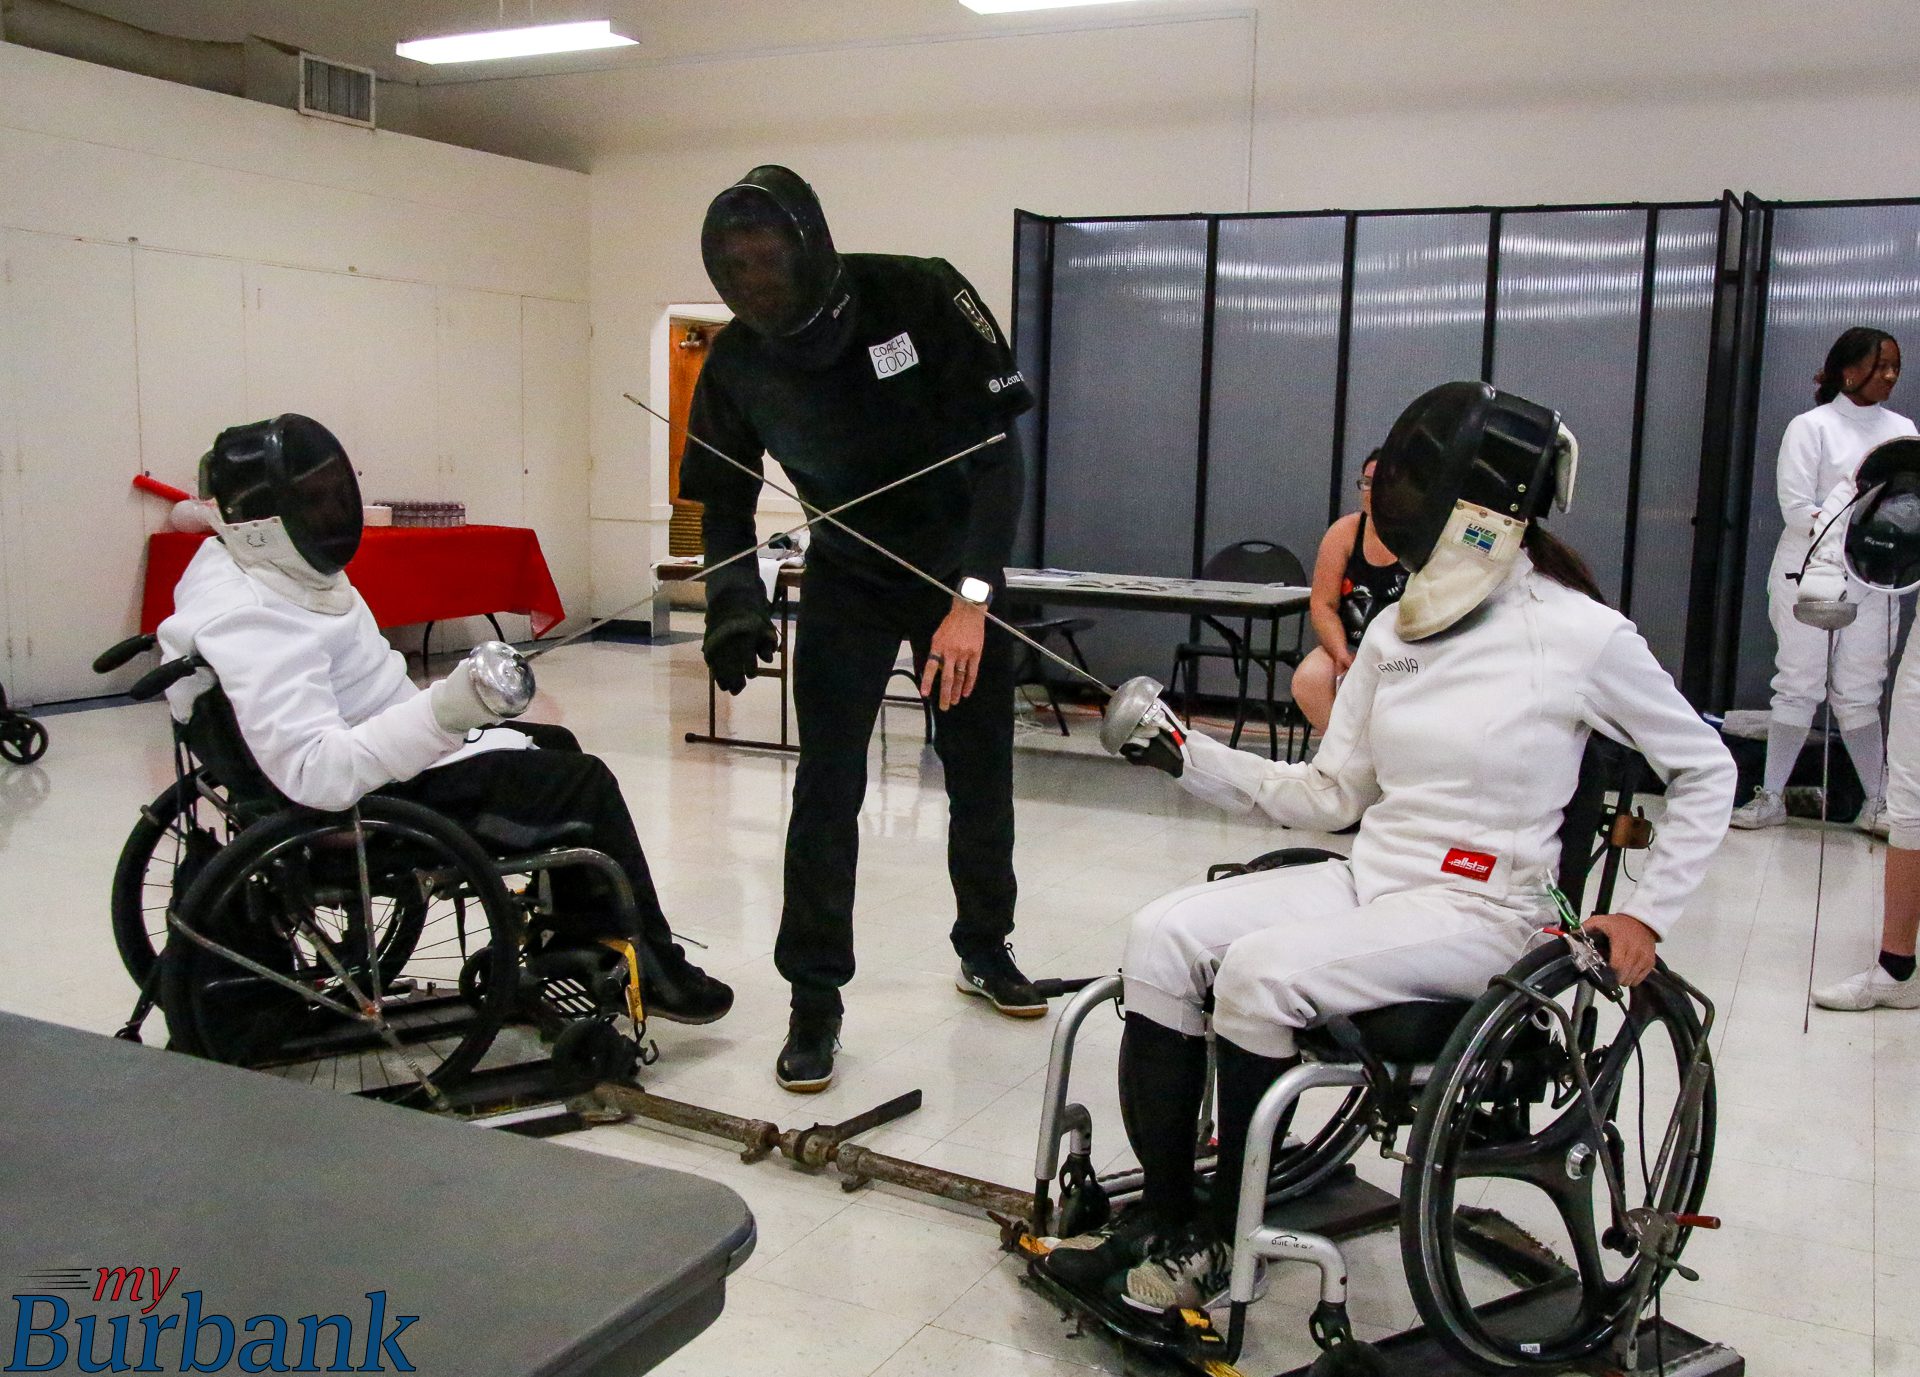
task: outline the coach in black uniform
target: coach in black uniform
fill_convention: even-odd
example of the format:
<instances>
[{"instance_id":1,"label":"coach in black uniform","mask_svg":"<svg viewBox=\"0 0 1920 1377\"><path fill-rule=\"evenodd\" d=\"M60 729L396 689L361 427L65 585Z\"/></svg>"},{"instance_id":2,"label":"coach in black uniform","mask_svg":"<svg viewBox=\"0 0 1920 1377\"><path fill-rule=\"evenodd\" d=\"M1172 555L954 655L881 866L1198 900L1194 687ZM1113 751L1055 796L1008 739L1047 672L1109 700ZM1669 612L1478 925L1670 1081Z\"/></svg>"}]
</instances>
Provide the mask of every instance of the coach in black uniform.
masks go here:
<instances>
[{"instance_id":1,"label":"coach in black uniform","mask_svg":"<svg viewBox=\"0 0 1920 1377\"><path fill-rule=\"evenodd\" d=\"M910 641L922 691L940 707L935 738L950 801L949 868L959 914L950 936L961 959L958 987L1017 1017L1039 1017L1047 1007L1010 956L1014 906L1012 770L1013 644L983 614L1002 589L1020 498L1020 465L1010 422L1033 401L991 316L965 279L944 260L836 252L813 190L789 169L763 165L718 196L707 213L701 243L708 274L737 321L716 337L693 399L688 432L758 471L764 451L778 460L807 504L826 511L1004 431L1007 439L858 506L841 519L958 592L941 592L826 521L814 523L800 608L794 681L800 748L785 860L785 900L774 959L793 989L791 1026L775 1072L788 1090L817 1091L830 1083L842 1009L840 989L854 974L852 911L869 738L901 641ZM766 596L749 560L710 580L704 655L718 685L736 693L776 644ZM681 471L681 493L704 504L704 550L709 565L754 545L758 482L689 442Z\"/></svg>"}]
</instances>

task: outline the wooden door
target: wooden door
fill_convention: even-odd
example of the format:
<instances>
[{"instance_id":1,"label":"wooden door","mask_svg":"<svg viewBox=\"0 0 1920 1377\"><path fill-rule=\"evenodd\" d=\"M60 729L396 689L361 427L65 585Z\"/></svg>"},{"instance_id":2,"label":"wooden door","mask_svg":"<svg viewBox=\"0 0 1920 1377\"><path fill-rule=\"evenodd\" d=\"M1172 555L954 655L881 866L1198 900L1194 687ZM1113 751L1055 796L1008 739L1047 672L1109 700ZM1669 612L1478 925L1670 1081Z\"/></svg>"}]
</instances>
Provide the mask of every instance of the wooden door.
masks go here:
<instances>
[{"instance_id":1,"label":"wooden door","mask_svg":"<svg viewBox=\"0 0 1920 1377\"><path fill-rule=\"evenodd\" d=\"M669 413L672 419L669 443L669 496L672 508L669 530L669 555L688 556L701 554L701 504L681 499L679 488L680 466L686 443L686 426L697 379L707 359L712 341L724 324L675 317L670 320Z\"/></svg>"}]
</instances>

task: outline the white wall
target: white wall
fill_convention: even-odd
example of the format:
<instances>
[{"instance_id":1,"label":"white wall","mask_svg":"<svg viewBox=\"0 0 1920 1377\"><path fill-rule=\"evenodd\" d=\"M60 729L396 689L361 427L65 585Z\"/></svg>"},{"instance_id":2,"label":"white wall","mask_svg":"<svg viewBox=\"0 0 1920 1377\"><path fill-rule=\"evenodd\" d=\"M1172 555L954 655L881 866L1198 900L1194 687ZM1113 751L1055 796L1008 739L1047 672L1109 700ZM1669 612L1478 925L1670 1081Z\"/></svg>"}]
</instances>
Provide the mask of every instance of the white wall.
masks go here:
<instances>
[{"instance_id":1,"label":"white wall","mask_svg":"<svg viewBox=\"0 0 1920 1377\"><path fill-rule=\"evenodd\" d=\"M946 255L1006 317L1014 208L1072 215L1713 198L1724 186L1784 198L1920 194L1920 117L1903 56L1920 48L1920 6L1837 9L1784 0L1679 7L1663 0L1380 0L1362 5L1260 0L1231 11L1079 11L1055 28L658 63L623 72L423 90L423 123L440 133L592 168L595 611L608 612L645 592L648 560L665 551L665 457L646 420L617 397L652 385L648 340L667 304L712 299L697 257L697 227L707 199L755 162L786 161L817 185L843 248Z\"/></svg>"},{"instance_id":2,"label":"white wall","mask_svg":"<svg viewBox=\"0 0 1920 1377\"><path fill-rule=\"evenodd\" d=\"M131 493L128 480L142 470L191 489L197 458L221 427L291 410L314 415L338 433L361 471L365 495L463 499L472 520L534 525L571 611L588 605L586 422L588 199L585 176L384 132L366 131L0 43L0 603L8 692L28 702L85 696L124 685L89 673L92 655L135 628L146 532L164 524L164 504Z\"/></svg>"}]
</instances>

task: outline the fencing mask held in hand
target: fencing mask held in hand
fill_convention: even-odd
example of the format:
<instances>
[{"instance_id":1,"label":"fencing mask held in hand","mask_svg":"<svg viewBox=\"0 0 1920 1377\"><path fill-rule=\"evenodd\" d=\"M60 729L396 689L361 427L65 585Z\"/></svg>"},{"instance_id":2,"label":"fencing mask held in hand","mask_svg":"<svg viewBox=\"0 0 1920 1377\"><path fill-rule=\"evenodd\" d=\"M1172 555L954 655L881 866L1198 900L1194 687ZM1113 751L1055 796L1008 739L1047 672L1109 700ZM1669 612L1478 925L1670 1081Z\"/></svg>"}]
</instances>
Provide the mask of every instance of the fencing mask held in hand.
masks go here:
<instances>
[{"instance_id":1,"label":"fencing mask held in hand","mask_svg":"<svg viewBox=\"0 0 1920 1377\"><path fill-rule=\"evenodd\" d=\"M1372 510L1378 536L1411 573L1397 611L1397 628L1404 638L1415 641L1448 628L1479 606L1506 576L1519 554L1527 523L1570 505L1578 463L1578 445L1554 411L1481 382L1454 382L1435 387L1414 401L1398 418L1381 450L1372 485Z\"/></svg>"},{"instance_id":2,"label":"fencing mask held in hand","mask_svg":"<svg viewBox=\"0 0 1920 1377\"><path fill-rule=\"evenodd\" d=\"M1876 446L1863 460L1855 478L1859 496L1850 510L1843 546L1845 565L1854 579L1876 591L1902 595L1920 587L1920 437L1898 437Z\"/></svg>"},{"instance_id":3,"label":"fencing mask held in hand","mask_svg":"<svg viewBox=\"0 0 1920 1377\"><path fill-rule=\"evenodd\" d=\"M705 266L714 287L733 314L780 357L804 367L823 367L837 359L850 335L854 310L850 283L813 189L789 168L764 164L718 195L709 206L702 229L701 248Z\"/></svg>"}]
</instances>

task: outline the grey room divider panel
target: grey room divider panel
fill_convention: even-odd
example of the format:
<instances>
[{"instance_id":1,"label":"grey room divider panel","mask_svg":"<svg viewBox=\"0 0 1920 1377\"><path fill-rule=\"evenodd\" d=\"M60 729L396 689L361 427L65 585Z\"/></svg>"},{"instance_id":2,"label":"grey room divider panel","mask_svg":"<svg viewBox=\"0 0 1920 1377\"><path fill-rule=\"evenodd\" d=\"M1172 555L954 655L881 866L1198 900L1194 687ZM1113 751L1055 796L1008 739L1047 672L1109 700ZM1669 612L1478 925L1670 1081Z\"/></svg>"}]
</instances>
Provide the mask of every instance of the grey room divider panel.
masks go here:
<instances>
[{"instance_id":1,"label":"grey room divider panel","mask_svg":"<svg viewBox=\"0 0 1920 1377\"><path fill-rule=\"evenodd\" d=\"M1627 542L1636 389L1648 217L1645 210L1506 213L1500 225L1492 382L1559 410L1581 445L1578 489L1572 509L1549 518L1548 526L1585 556L1610 604L1620 607Z\"/></svg>"},{"instance_id":2,"label":"grey room divider panel","mask_svg":"<svg viewBox=\"0 0 1920 1377\"><path fill-rule=\"evenodd\" d=\"M1429 214L1372 214L1359 218L1353 273L1350 368L1343 484L1384 439L1394 419L1418 395L1441 382L1482 377L1491 214L1483 211Z\"/></svg>"},{"instance_id":3,"label":"grey room divider panel","mask_svg":"<svg viewBox=\"0 0 1920 1377\"><path fill-rule=\"evenodd\" d=\"M1642 446L1631 569L1631 614L1660 662L1677 677L1681 674L1688 625L1691 577L1709 375L1719 243L1719 208L1656 208L1656 250L1642 415Z\"/></svg>"},{"instance_id":4,"label":"grey room divider panel","mask_svg":"<svg viewBox=\"0 0 1920 1377\"><path fill-rule=\"evenodd\" d=\"M1297 553L1309 570L1326 525L1329 461L1333 455L1346 216L1223 218L1219 226L1209 453L1207 462L1204 556L1239 540L1273 539Z\"/></svg>"},{"instance_id":5,"label":"grey room divider panel","mask_svg":"<svg viewBox=\"0 0 1920 1377\"><path fill-rule=\"evenodd\" d=\"M1209 222L1201 219L1175 219L1061 223L1054 227L1042 558L1053 567L1182 576L1191 573L1194 542L1202 364L1207 312ZM1104 612L1083 646L1093 671L1110 682L1149 666L1162 675L1172 647L1187 632L1185 617Z\"/></svg>"},{"instance_id":6,"label":"grey room divider panel","mask_svg":"<svg viewBox=\"0 0 1920 1377\"><path fill-rule=\"evenodd\" d=\"M1042 377L1043 413L1035 424L1035 545L1044 563L1125 572L1194 573L1210 553L1243 538L1277 539L1310 563L1330 518L1358 503L1351 479L1408 401L1438 382L1483 377L1560 409L1583 443L1583 472L1574 510L1553 525L1589 558L1609 600L1635 617L1660 658L1704 705L1717 707L1735 591L1716 581L1738 563L1738 539L1722 515L1745 512L1745 494L1727 466L1746 369L1734 343L1749 312L1727 245L1740 224L1730 196L1719 203L1205 215L1077 220L1021 215L1015 226L1020 361ZM1101 617L1099 667L1109 676L1165 672L1183 619Z\"/></svg>"},{"instance_id":7,"label":"grey room divider panel","mask_svg":"<svg viewBox=\"0 0 1920 1377\"><path fill-rule=\"evenodd\" d=\"M1781 526L1775 483L1778 448L1788 420L1814 405L1814 376L1835 338L1851 325L1871 325L1893 333L1910 350L1920 346L1920 203L1767 204L1759 385L1754 414L1753 447L1734 706L1759 709L1767 704L1775 644L1767 612L1766 577ZM1912 383L1894 393L1889 406L1912 416L1920 408Z\"/></svg>"},{"instance_id":8,"label":"grey room divider panel","mask_svg":"<svg viewBox=\"0 0 1920 1377\"><path fill-rule=\"evenodd\" d=\"M1015 423L1025 460L1022 506L1012 554L1013 564L1029 566L1037 562L1043 516L1039 479L1045 442L1044 416L1047 403L1046 353L1049 334L1049 227L1046 221L1023 212L1016 212L1013 319L1002 324L1010 333L1016 365L1025 376L1037 404Z\"/></svg>"},{"instance_id":9,"label":"grey room divider panel","mask_svg":"<svg viewBox=\"0 0 1920 1377\"><path fill-rule=\"evenodd\" d=\"M1342 301L1348 216L1223 217L1218 232L1204 522L1197 552L1201 562L1229 544L1252 539L1276 541L1296 554L1310 574L1327 519L1330 479L1335 454ZM1202 692L1232 693L1230 666L1218 660L1200 664Z\"/></svg>"}]
</instances>

